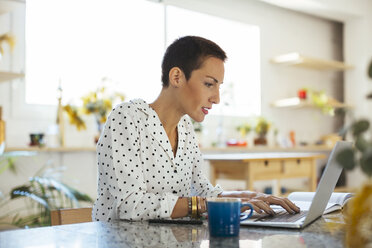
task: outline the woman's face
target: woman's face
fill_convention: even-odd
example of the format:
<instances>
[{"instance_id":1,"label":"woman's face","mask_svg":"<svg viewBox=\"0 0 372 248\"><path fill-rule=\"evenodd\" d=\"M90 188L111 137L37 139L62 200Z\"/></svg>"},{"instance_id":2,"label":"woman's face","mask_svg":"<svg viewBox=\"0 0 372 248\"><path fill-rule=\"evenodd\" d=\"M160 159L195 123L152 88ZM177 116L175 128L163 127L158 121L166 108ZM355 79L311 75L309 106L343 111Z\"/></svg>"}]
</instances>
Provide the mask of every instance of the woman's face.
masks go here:
<instances>
[{"instance_id":1,"label":"woman's face","mask_svg":"<svg viewBox=\"0 0 372 248\"><path fill-rule=\"evenodd\" d=\"M220 86L223 82L224 76L224 62L216 57L207 58L199 69L192 71L191 75L188 81L181 85L180 102L184 112L190 116L194 120L198 122L203 121L208 112L212 107L213 104L218 104L220 101ZM182 78L186 81L185 77Z\"/></svg>"}]
</instances>

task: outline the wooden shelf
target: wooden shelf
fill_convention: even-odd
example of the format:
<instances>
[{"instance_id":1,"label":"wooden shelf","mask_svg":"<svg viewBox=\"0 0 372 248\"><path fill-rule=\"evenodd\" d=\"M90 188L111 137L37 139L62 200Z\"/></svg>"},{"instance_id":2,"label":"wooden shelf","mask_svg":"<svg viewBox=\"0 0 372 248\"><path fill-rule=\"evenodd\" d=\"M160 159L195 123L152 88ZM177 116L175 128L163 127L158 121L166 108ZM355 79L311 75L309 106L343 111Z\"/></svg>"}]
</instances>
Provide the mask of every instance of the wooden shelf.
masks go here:
<instances>
[{"instance_id":1,"label":"wooden shelf","mask_svg":"<svg viewBox=\"0 0 372 248\"><path fill-rule=\"evenodd\" d=\"M19 78L23 78L25 75L22 73L16 73L10 72L0 71L0 83L2 82L6 82L11 80ZM1 0L0 0L0 2L1 4Z\"/></svg>"},{"instance_id":2,"label":"wooden shelf","mask_svg":"<svg viewBox=\"0 0 372 248\"><path fill-rule=\"evenodd\" d=\"M278 100L270 104L274 107L279 108L303 108L310 107L308 108L313 108L317 107L314 104L307 100L303 100L297 97L292 97L294 98L289 98ZM337 108L352 108L352 106L347 104L342 103L330 97L328 102L332 107Z\"/></svg>"},{"instance_id":3,"label":"wooden shelf","mask_svg":"<svg viewBox=\"0 0 372 248\"><path fill-rule=\"evenodd\" d=\"M17 8L18 8L25 5L25 1L23 0L0 0L0 14L2 14L10 12Z\"/></svg>"},{"instance_id":4,"label":"wooden shelf","mask_svg":"<svg viewBox=\"0 0 372 248\"><path fill-rule=\"evenodd\" d=\"M271 62L277 64L295 66L307 68L311 69L324 70L346 70L355 68L353 66L340 61L330 60L321 59L302 55L298 53L294 52L295 53L290 53L277 56L271 59Z\"/></svg>"}]
</instances>

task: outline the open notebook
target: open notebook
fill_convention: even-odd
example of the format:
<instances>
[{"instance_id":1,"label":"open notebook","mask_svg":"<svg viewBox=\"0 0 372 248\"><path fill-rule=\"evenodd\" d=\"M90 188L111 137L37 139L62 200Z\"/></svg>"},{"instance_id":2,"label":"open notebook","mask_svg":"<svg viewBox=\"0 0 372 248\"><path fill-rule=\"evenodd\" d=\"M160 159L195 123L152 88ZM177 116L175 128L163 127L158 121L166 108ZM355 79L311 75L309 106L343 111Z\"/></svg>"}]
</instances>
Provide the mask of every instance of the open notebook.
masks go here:
<instances>
[{"instance_id":1,"label":"open notebook","mask_svg":"<svg viewBox=\"0 0 372 248\"><path fill-rule=\"evenodd\" d=\"M346 193L334 192L331 196L325 209L323 213L324 214L330 213L334 211L340 210L343 208L353 195L352 193ZM309 210L310 206L315 194L315 192L294 192L290 194L287 197L304 211Z\"/></svg>"}]
</instances>

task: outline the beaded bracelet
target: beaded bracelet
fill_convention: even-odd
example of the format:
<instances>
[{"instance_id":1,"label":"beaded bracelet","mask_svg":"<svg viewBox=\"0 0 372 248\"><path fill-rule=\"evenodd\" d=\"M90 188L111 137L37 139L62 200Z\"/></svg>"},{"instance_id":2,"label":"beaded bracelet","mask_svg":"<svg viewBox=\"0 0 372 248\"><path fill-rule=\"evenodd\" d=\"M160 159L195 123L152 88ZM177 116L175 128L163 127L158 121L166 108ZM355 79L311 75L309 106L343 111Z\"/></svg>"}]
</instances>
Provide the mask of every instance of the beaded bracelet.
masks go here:
<instances>
[{"instance_id":1,"label":"beaded bracelet","mask_svg":"<svg viewBox=\"0 0 372 248\"><path fill-rule=\"evenodd\" d=\"M192 202L190 197L187 198L188 204L188 216L191 216L192 212Z\"/></svg>"}]
</instances>

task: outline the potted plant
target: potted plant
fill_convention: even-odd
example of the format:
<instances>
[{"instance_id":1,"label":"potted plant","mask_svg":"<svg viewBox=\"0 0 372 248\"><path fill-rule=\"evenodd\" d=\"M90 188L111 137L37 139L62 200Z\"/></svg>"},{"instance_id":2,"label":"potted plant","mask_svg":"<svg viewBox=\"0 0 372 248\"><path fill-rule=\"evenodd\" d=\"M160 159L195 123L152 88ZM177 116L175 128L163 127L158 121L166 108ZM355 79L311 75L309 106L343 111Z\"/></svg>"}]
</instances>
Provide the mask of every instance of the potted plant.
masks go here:
<instances>
[{"instance_id":1,"label":"potted plant","mask_svg":"<svg viewBox=\"0 0 372 248\"><path fill-rule=\"evenodd\" d=\"M266 137L268 130L269 132L270 124L263 116L257 118L257 122L254 129L256 134L258 135L258 137L254 139L254 144L257 145L267 145L267 139Z\"/></svg>"},{"instance_id":2,"label":"potted plant","mask_svg":"<svg viewBox=\"0 0 372 248\"><path fill-rule=\"evenodd\" d=\"M81 115L94 115L97 127L98 134L95 137L95 141L97 144L103 126L106 121L108 115L112 109L114 101L124 101L125 98L123 94L115 92L109 93L106 87L99 87L94 91L84 95L81 99L83 103L81 107L74 106L69 104L64 106L63 109L68 115L70 123L71 124L75 125L78 130L86 129L86 125Z\"/></svg>"},{"instance_id":3,"label":"potted plant","mask_svg":"<svg viewBox=\"0 0 372 248\"><path fill-rule=\"evenodd\" d=\"M338 153L336 158L339 164L346 170L352 170L360 166L361 171L369 178L360 188L348 205L346 210L345 229L346 233L345 240L347 246L352 247L364 247L368 244L372 244L372 139L366 139L370 127L370 123L367 119L362 119L351 124L349 128L345 129L347 131L351 131L355 144L355 149L346 149ZM368 70L368 75L372 80L372 61ZM366 98L371 98L372 94L371 92Z\"/></svg>"},{"instance_id":4,"label":"potted plant","mask_svg":"<svg viewBox=\"0 0 372 248\"><path fill-rule=\"evenodd\" d=\"M64 168L60 167L52 167L50 162L28 179L24 184L14 187L8 195L4 195L0 191L0 207L5 209L13 202L23 198L26 202L26 207L13 209L13 207L8 211L4 211L0 213L0 226L13 227L32 227L47 226L51 224L50 211L55 209L79 207L79 202L85 202L92 203L93 201L89 196L66 184L62 183L59 179L61 173ZM0 174L6 170L11 170L14 174L16 171L16 166L13 160L20 156L32 156L37 153L31 152L12 152L3 154L0 158ZM12 217L10 222L6 221Z\"/></svg>"},{"instance_id":5,"label":"potted plant","mask_svg":"<svg viewBox=\"0 0 372 248\"><path fill-rule=\"evenodd\" d=\"M247 122L244 123L236 127L236 129L240 134L240 135L246 142L248 146L253 146L253 138L250 134L252 130L252 125Z\"/></svg>"}]
</instances>

